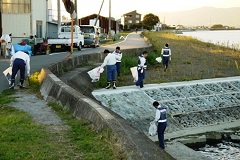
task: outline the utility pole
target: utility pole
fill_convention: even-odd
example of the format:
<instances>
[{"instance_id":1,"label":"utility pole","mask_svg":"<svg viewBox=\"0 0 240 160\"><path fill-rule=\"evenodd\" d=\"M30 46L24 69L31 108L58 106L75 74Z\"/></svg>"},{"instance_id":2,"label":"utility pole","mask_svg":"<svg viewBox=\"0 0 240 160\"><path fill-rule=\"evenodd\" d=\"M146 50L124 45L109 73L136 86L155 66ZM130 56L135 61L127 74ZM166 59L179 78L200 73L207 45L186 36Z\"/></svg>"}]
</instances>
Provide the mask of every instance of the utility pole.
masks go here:
<instances>
[{"instance_id":1,"label":"utility pole","mask_svg":"<svg viewBox=\"0 0 240 160\"><path fill-rule=\"evenodd\" d=\"M110 40L112 38L111 31L111 0L109 0L109 24L108 37Z\"/></svg>"},{"instance_id":2,"label":"utility pole","mask_svg":"<svg viewBox=\"0 0 240 160\"><path fill-rule=\"evenodd\" d=\"M75 8L76 16L74 22L75 20L75 25L79 25L78 21L78 17L77 4L77 0L75 0L74 4L75 2Z\"/></svg>"},{"instance_id":3,"label":"utility pole","mask_svg":"<svg viewBox=\"0 0 240 160\"><path fill-rule=\"evenodd\" d=\"M99 18L100 13L104 2L104 0L103 0L98 14L94 25L95 27Z\"/></svg>"},{"instance_id":4,"label":"utility pole","mask_svg":"<svg viewBox=\"0 0 240 160\"><path fill-rule=\"evenodd\" d=\"M58 8L57 7L58 13L58 29L61 25L61 13L60 0L57 0L57 4Z\"/></svg>"}]
</instances>

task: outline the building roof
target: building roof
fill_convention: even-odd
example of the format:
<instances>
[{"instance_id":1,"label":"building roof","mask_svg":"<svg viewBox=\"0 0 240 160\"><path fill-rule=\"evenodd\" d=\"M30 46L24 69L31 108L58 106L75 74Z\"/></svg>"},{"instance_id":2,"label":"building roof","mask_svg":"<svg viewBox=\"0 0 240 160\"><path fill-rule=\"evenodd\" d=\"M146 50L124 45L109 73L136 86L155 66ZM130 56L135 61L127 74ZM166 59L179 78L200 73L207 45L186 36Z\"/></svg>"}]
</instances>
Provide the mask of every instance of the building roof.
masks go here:
<instances>
[{"instance_id":1,"label":"building roof","mask_svg":"<svg viewBox=\"0 0 240 160\"><path fill-rule=\"evenodd\" d=\"M136 14L141 14L140 15L142 14L138 13L137 12L136 10L129 12L122 15L126 15L131 14L135 12Z\"/></svg>"}]
</instances>

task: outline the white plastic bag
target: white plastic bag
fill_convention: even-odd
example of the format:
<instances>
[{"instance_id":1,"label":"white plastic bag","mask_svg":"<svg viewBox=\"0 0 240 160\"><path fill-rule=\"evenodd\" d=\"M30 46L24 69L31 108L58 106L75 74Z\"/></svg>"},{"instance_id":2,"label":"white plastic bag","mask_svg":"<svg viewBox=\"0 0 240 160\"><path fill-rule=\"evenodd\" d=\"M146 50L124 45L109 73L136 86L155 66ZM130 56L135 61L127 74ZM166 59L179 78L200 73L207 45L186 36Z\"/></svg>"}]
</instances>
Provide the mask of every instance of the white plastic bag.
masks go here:
<instances>
[{"instance_id":1,"label":"white plastic bag","mask_svg":"<svg viewBox=\"0 0 240 160\"><path fill-rule=\"evenodd\" d=\"M91 82L95 82L99 81L100 77L100 75L104 70L104 69L100 67L97 67L87 72L90 77L92 80Z\"/></svg>"},{"instance_id":2,"label":"white plastic bag","mask_svg":"<svg viewBox=\"0 0 240 160\"><path fill-rule=\"evenodd\" d=\"M149 135L152 136L158 135L157 134L157 126L155 122L156 121L154 121L150 123L149 131Z\"/></svg>"},{"instance_id":3,"label":"white plastic bag","mask_svg":"<svg viewBox=\"0 0 240 160\"><path fill-rule=\"evenodd\" d=\"M130 70L132 74L134 81L135 83L138 79L138 76L137 67L131 67Z\"/></svg>"},{"instance_id":4,"label":"white plastic bag","mask_svg":"<svg viewBox=\"0 0 240 160\"><path fill-rule=\"evenodd\" d=\"M4 76L5 76L9 83L9 86L11 82L12 68L13 67L11 67L7 68L7 69L3 71Z\"/></svg>"},{"instance_id":5,"label":"white plastic bag","mask_svg":"<svg viewBox=\"0 0 240 160\"><path fill-rule=\"evenodd\" d=\"M157 57L156 60L159 64L160 63L162 62L162 58L161 57Z\"/></svg>"}]
</instances>

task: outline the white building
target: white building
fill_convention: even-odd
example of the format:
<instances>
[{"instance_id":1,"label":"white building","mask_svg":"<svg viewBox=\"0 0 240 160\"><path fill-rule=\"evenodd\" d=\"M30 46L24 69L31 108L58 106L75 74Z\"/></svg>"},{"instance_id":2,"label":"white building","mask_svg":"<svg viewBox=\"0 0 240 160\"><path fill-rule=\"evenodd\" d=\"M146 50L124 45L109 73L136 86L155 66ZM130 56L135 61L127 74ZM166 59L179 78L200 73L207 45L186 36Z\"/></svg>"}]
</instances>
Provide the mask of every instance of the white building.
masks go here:
<instances>
[{"instance_id":1,"label":"white building","mask_svg":"<svg viewBox=\"0 0 240 160\"><path fill-rule=\"evenodd\" d=\"M37 35L38 38L45 38L47 31L48 0L1 0L0 3L0 8L1 14L0 18L1 24L0 34L8 34L12 33L12 43L19 43L22 39L27 38L28 38L32 35Z\"/></svg>"}]
</instances>

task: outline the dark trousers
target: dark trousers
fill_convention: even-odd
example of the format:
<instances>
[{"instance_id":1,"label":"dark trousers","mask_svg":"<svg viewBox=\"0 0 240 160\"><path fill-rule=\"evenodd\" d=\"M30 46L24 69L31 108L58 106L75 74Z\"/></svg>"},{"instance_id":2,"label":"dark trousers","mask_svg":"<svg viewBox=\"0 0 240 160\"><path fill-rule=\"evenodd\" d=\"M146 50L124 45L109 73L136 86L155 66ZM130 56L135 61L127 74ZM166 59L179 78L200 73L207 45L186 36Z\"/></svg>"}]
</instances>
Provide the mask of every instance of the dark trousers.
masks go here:
<instances>
[{"instance_id":1,"label":"dark trousers","mask_svg":"<svg viewBox=\"0 0 240 160\"><path fill-rule=\"evenodd\" d=\"M116 65L107 65L107 82L116 81Z\"/></svg>"},{"instance_id":2,"label":"dark trousers","mask_svg":"<svg viewBox=\"0 0 240 160\"><path fill-rule=\"evenodd\" d=\"M120 74L121 62L116 62L117 75L119 76Z\"/></svg>"},{"instance_id":3,"label":"dark trousers","mask_svg":"<svg viewBox=\"0 0 240 160\"><path fill-rule=\"evenodd\" d=\"M141 68L139 71L138 69L138 79L136 83L136 86L140 86L141 89L143 86L143 81L145 77L145 71L144 69L142 74L141 72Z\"/></svg>"},{"instance_id":4,"label":"dark trousers","mask_svg":"<svg viewBox=\"0 0 240 160\"><path fill-rule=\"evenodd\" d=\"M165 149L164 140L164 132L167 126L167 122L160 122L159 121L157 130L159 143L160 148Z\"/></svg>"},{"instance_id":5,"label":"dark trousers","mask_svg":"<svg viewBox=\"0 0 240 160\"><path fill-rule=\"evenodd\" d=\"M165 57L163 57L163 64L166 70L168 68L169 58L169 56Z\"/></svg>"},{"instance_id":6,"label":"dark trousers","mask_svg":"<svg viewBox=\"0 0 240 160\"><path fill-rule=\"evenodd\" d=\"M11 84L15 83L15 77L18 71L19 69L20 71L20 83L23 84L25 76L25 65L26 65L24 60L20 59L18 59L18 58L14 60L12 69Z\"/></svg>"}]
</instances>

